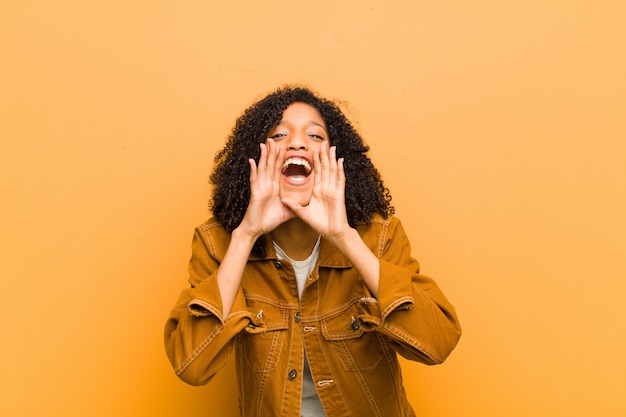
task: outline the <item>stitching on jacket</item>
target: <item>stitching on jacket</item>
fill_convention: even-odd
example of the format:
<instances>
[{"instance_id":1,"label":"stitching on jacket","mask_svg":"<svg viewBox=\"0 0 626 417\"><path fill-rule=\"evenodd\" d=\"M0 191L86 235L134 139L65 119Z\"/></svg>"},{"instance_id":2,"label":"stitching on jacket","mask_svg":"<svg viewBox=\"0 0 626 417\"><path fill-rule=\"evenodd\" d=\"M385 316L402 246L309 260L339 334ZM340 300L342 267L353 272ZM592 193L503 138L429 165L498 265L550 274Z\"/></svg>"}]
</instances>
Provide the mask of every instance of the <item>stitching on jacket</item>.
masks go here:
<instances>
[{"instance_id":1,"label":"stitching on jacket","mask_svg":"<svg viewBox=\"0 0 626 417\"><path fill-rule=\"evenodd\" d=\"M191 299L187 306L191 313L195 317L206 317L212 314L222 322L225 320L222 316L222 312L220 311L211 304L199 299ZM194 309L194 306L198 306L206 310L206 314L202 314Z\"/></svg>"},{"instance_id":2,"label":"stitching on jacket","mask_svg":"<svg viewBox=\"0 0 626 417\"><path fill-rule=\"evenodd\" d=\"M212 234L208 233L209 229L213 227L219 223L210 223L212 224L208 224L202 225L202 229L207 240L207 242L209 246L209 251L212 257L217 258L217 256L215 244L213 241Z\"/></svg>"},{"instance_id":3,"label":"stitching on jacket","mask_svg":"<svg viewBox=\"0 0 626 417\"><path fill-rule=\"evenodd\" d=\"M276 331L272 338L272 342L270 347L269 352L264 365L261 379L259 383L258 390L258 396L256 402L259 406L257 409L256 415L259 417L263 417L261 414L262 409L261 405L263 404L262 397L270 374L269 370L271 363L271 359L272 355L275 351L277 342L280 336ZM281 345L284 345L284 340L283 342ZM281 350L283 346L280 346Z\"/></svg>"},{"instance_id":4,"label":"stitching on jacket","mask_svg":"<svg viewBox=\"0 0 626 417\"><path fill-rule=\"evenodd\" d=\"M387 316L401 305L407 303L408 303L413 306L414 301L413 297L409 296L405 296L396 300L381 312L381 318L386 321Z\"/></svg>"},{"instance_id":5,"label":"stitching on jacket","mask_svg":"<svg viewBox=\"0 0 626 417\"><path fill-rule=\"evenodd\" d=\"M288 388L287 390L288 379L285 377L281 378L283 385L283 392L286 394L282 396L282 402L280 405L280 410L285 410L285 402L287 395ZM290 336L288 333L283 341L284 345L285 343L289 346L293 346L296 342L296 332L292 332ZM286 363L291 365L292 361L292 356L296 351L293 349L284 349L287 353ZM257 401L258 406L257 410L257 417L267 417L265 416L261 416L261 409L263 404L260 397ZM301 347L303 350L303 340L301 339ZM287 366L287 370L288 368L291 366Z\"/></svg>"},{"instance_id":6,"label":"stitching on jacket","mask_svg":"<svg viewBox=\"0 0 626 417\"><path fill-rule=\"evenodd\" d=\"M393 376L393 383L397 390L401 389L402 387L398 385L398 376L399 367L397 355L393 350L390 345L389 338L377 330L376 334L383 351L383 354L387 363L388 368Z\"/></svg>"},{"instance_id":7,"label":"stitching on jacket","mask_svg":"<svg viewBox=\"0 0 626 417\"><path fill-rule=\"evenodd\" d=\"M187 368L211 343L222 331L225 325L220 323L216 327L200 344L196 349L191 352L191 353L175 370L176 375L182 374ZM227 322L239 317L240 316L245 316L244 312L232 314L227 320Z\"/></svg>"},{"instance_id":8,"label":"stitching on jacket","mask_svg":"<svg viewBox=\"0 0 626 417\"><path fill-rule=\"evenodd\" d=\"M246 300L259 301L280 309L293 310L298 310L298 306L294 304L288 303L279 302L275 299L267 297L252 293L245 293L244 295Z\"/></svg>"},{"instance_id":9,"label":"stitching on jacket","mask_svg":"<svg viewBox=\"0 0 626 417\"><path fill-rule=\"evenodd\" d=\"M181 363L175 370L176 375L182 374L187 368L207 347L215 337L221 333L223 327L220 323L203 341L194 351L192 351L188 358Z\"/></svg>"},{"instance_id":10,"label":"stitching on jacket","mask_svg":"<svg viewBox=\"0 0 626 417\"><path fill-rule=\"evenodd\" d=\"M305 321L308 322L316 321L321 321L329 319L340 315L346 311L351 306L360 304L360 300L361 300L365 297L361 295L362 296L356 296L349 299L344 303L340 305L333 309L323 312L321 315L307 316Z\"/></svg>"},{"instance_id":11,"label":"stitching on jacket","mask_svg":"<svg viewBox=\"0 0 626 417\"><path fill-rule=\"evenodd\" d=\"M379 239L378 252L378 257L381 259L384 253L384 248L387 235L389 227L389 222L385 222L382 226L381 234Z\"/></svg>"},{"instance_id":12,"label":"stitching on jacket","mask_svg":"<svg viewBox=\"0 0 626 417\"><path fill-rule=\"evenodd\" d=\"M357 370L354 372L360 384L363 391L365 392L371 407L377 417L382 417L381 412L375 399L370 388L365 380L361 371ZM357 369L356 364L353 358L349 355L351 359L351 366L355 369Z\"/></svg>"},{"instance_id":13,"label":"stitching on jacket","mask_svg":"<svg viewBox=\"0 0 626 417\"><path fill-rule=\"evenodd\" d=\"M388 323L384 323L382 327L394 334L397 338L404 341L411 346L414 346L431 360L436 363L442 363L443 359L438 356L433 350L429 348L419 341L409 336L403 331L399 328Z\"/></svg>"},{"instance_id":14,"label":"stitching on jacket","mask_svg":"<svg viewBox=\"0 0 626 417\"><path fill-rule=\"evenodd\" d=\"M349 415L345 405L346 405L346 400L344 397L344 390L337 389L339 390L331 390L332 394L330 397L337 397L341 400L340 404L341 410L338 405L337 409L337 413L343 411L343 415ZM325 366L320 368L324 370L331 380L334 376L333 369L328 358L327 353L323 348L321 352ZM321 344L323 342L323 337L320 331L317 336ZM295 338L295 331L293 336Z\"/></svg>"},{"instance_id":15,"label":"stitching on jacket","mask_svg":"<svg viewBox=\"0 0 626 417\"><path fill-rule=\"evenodd\" d=\"M371 220L371 224L378 224L381 226L381 230L377 249L377 253L376 253L379 258L382 258L384 251L384 244L386 240L388 232L389 226L393 217L392 215L387 218L378 218L376 217Z\"/></svg>"}]
</instances>

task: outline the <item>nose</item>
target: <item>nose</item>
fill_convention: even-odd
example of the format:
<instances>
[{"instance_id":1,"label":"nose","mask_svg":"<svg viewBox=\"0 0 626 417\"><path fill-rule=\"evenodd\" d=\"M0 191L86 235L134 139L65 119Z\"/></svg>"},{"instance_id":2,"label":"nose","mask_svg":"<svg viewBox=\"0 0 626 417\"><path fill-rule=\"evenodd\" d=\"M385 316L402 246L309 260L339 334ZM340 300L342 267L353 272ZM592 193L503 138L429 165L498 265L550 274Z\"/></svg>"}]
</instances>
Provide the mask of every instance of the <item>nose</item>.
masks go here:
<instances>
[{"instance_id":1,"label":"nose","mask_svg":"<svg viewBox=\"0 0 626 417\"><path fill-rule=\"evenodd\" d=\"M294 132L294 133L288 136L286 146L287 150L307 150L307 144L304 135L298 132Z\"/></svg>"}]
</instances>

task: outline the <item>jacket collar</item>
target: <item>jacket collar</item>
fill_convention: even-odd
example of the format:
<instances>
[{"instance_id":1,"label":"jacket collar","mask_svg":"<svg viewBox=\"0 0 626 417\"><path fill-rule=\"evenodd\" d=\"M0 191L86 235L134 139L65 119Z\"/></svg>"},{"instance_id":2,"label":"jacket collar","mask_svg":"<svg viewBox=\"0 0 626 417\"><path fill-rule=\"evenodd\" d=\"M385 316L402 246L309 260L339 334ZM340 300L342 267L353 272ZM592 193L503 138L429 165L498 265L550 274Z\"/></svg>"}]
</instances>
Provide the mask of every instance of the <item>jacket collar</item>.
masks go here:
<instances>
[{"instance_id":1,"label":"jacket collar","mask_svg":"<svg viewBox=\"0 0 626 417\"><path fill-rule=\"evenodd\" d=\"M353 266L346 257L329 242L323 238L320 240L320 252L318 260L319 265L323 267L338 268L349 268ZM276 260L277 258L276 252L272 242L271 234L266 234L264 237L264 243L266 256L263 258L255 256L250 256L250 261L271 260Z\"/></svg>"}]
</instances>

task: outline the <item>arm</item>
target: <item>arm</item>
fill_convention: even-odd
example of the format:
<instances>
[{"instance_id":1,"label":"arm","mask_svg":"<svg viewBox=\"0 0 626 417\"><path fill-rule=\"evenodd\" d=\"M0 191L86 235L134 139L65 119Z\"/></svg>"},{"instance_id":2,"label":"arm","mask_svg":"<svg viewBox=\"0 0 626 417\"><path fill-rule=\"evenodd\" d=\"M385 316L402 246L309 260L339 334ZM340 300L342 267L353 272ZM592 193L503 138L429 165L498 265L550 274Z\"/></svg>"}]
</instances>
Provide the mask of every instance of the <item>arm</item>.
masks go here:
<instances>
[{"instance_id":1,"label":"arm","mask_svg":"<svg viewBox=\"0 0 626 417\"><path fill-rule=\"evenodd\" d=\"M349 228L344 233L329 240L336 248L344 254L356 269L374 297L378 297L380 278L380 264L379 260L366 245L356 229Z\"/></svg>"},{"instance_id":2,"label":"arm","mask_svg":"<svg viewBox=\"0 0 626 417\"><path fill-rule=\"evenodd\" d=\"M217 371L225 364L232 338L248 324L250 319L240 285L253 245L258 238L294 215L280 201L278 194L279 162L283 158L284 150L268 138L267 144L260 144L261 153L258 168L254 160L250 160L250 172L251 198L246 213L241 223L230 236L222 229L222 235L210 244L207 235L210 231L196 229L192 249L192 258L189 266L191 287L183 291L166 324L165 333L166 350L177 375L187 382L194 385L207 383ZM228 241L222 260L216 259L214 245Z\"/></svg>"},{"instance_id":3,"label":"arm","mask_svg":"<svg viewBox=\"0 0 626 417\"><path fill-rule=\"evenodd\" d=\"M447 299L434 280L420 273L419 263L412 257L410 243L399 220L392 218L389 222L389 226L380 256L380 271L379 292L376 305L371 307L372 315L376 317L371 324L375 325L378 331L386 335L393 341L392 345L396 351L408 359L430 364L442 363L455 347L462 332L454 307Z\"/></svg>"},{"instance_id":4,"label":"arm","mask_svg":"<svg viewBox=\"0 0 626 417\"><path fill-rule=\"evenodd\" d=\"M267 144L261 143L260 148L261 152L258 167L253 159L249 159L251 196L249 204L241 223L233 232L230 244L217 273L219 289L222 299L223 317L228 316L240 284L243 272L254 244L259 237L273 230L279 225L295 216L280 200L279 195L280 162L284 157L284 148L278 145L271 139L267 139Z\"/></svg>"},{"instance_id":5,"label":"arm","mask_svg":"<svg viewBox=\"0 0 626 417\"><path fill-rule=\"evenodd\" d=\"M166 352L176 374L187 383L194 385L206 384L225 364L229 353L232 349L232 340L249 322L250 313L246 311L245 301L239 289L232 303L231 314L226 319L222 314L222 302L217 277L217 272L221 262L215 252L223 254L228 243L228 233L215 223L204 225L196 229L192 244L192 255L189 265L189 287L182 291L176 304L172 310L165 326L165 342Z\"/></svg>"},{"instance_id":6,"label":"arm","mask_svg":"<svg viewBox=\"0 0 626 417\"><path fill-rule=\"evenodd\" d=\"M314 156L315 185L310 203L306 207L286 198L282 201L299 217L329 241L349 259L375 299L370 306L370 323L394 342L393 346L401 354L410 359L430 364L443 362L456 345L461 332L454 308L447 300L433 280L419 273L419 263L411 257L410 244L398 220L391 220L382 253L374 254L357 231L348 225L344 198L345 188L345 176L342 159L336 160L336 149L325 143Z\"/></svg>"}]
</instances>

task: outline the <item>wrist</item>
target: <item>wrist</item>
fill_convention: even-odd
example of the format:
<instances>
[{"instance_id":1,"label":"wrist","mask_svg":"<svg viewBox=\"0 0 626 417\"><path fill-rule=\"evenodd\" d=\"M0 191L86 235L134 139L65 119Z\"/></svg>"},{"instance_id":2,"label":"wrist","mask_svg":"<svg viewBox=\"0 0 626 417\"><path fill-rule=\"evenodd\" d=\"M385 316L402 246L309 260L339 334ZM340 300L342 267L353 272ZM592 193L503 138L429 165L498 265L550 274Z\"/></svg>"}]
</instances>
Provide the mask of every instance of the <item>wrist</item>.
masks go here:
<instances>
[{"instance_id":1,"label":"wrist","mask_svg":"<svg viewBox=\"0 0 626 417\"><path fill-rule=\"evenodd\" d=\"M252 247L256 241L262 234L256 234L246 230L239 225L231 234L231 241L236 241L242 244Z\"/></svg>"},{"instance_id":2,"label":"wrist","mask_svg":"<svg viewBox=\"0 0 626 417\"><path fill-rule=\"evenodd\" d=\"M348 248L353 245L356 239L361 240L360 236L356 230L351 227L347 227L346 229L332 236L328 236L327 239L337 248L341 251L345 253L344 248Z\"/></svg>"}]
</instances>

